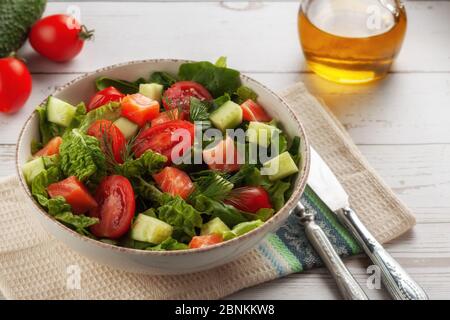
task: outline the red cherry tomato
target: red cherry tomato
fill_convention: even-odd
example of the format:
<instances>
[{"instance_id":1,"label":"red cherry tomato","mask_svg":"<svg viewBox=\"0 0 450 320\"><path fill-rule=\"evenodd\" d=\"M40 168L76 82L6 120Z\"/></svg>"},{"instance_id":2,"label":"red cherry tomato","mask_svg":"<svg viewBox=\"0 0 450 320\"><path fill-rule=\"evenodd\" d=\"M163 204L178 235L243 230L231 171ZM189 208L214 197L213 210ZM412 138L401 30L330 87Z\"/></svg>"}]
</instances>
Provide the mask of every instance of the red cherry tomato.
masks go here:
<instances>
[{"instance_id":1,"label":"red cherry tomato","mask_svg":"<svg viewBox=\"0 0 450 320\"><path fill-rule=\"evenodd\" d=\"M188 174L176 168L172 167L166 167L158 173L153 175L154 180L158 186L163 192L168 193L172 195L178 195L182 198L185 199L193 192L194 186Z\"/></svg>"},{"instance_id":2,"label":"red cherry tomato","mask_svg":"<svg viewBox=\"0 0 450 320\"><path fill-rule=\"evenodd\" d=\"M218 170L224 172L233 172L239 170L240 164L238 163L239 155L238 151L232 139L228 136L214 147L204 149L202 153L204 162L207 164L210 169L214 170Z\"/></svg>"},{"instance_id":3,"label":"red cherry tomato","mask_svg":"<svg viewBox=\"0 0 450 320\"><path fill-rule=\"evenodd\" d=\"M222 242L224 240L223 239L222 235L218 234L209 234L211 235L195 236L193 237L189 244L189 248L193 249L196 248L200 248L205 247Z\"/></svg>"},{"instance_id":4,"label":"red cherry tomato","mask_svg":"<svg viewBox=\"0 0 450 320\"><path fill-rule=\"evenodd\" d=\"M63 14L59 14L46 17L40 20L32 26L29 37L30 44L38 53L47 58L54 61L59 62L69 61L79 54L83 47L85 40L86 40L92 37L92 31L89 31L77 21L74 17Z\"/></svg>"},{"instance_id":5,"label":"red cherry tomato","mask_svg":"<svg viewBox=\"0 0 450 320\"><path fill-rule=\"evenodd\" d=\"M272 208L270 201L269 195L265 189L261 187L252 187L249 186L233 189L228 196L224 201L226 203L233 206L239 210L251 213L256 213L259 209L264 208Z\"/></svg>"},{"instance_id":6,"label":"red cherry tomato","mask_svg":"<svg viewBox=\"0 0 450 320\"><path fill-rule=\"evenodd\" d=\"M32 87L32 78L27 68L23 62L15 58L9 57L0 59L0 112L11 113L18 111L25 103L28 99L30 95Z\"/></svg>"},{"instance_id":7,"label":"red cherry tomato","mask_svg":"<svg viewBox=\"0 0 450 320\"><path fill-rule=\"evenodd\" d=\"M112 86L111 86L97 92L91 99L87 107L87 111L89 111L93 110L110 102L119 102L125 95L123 94L114 87Z\"/></svg>"},{"instance_id":8,"label":"red cherry tomato","mask_svg":"<svg viewBox=\"0 0 450 320\"><path fill-rule=\"evenodd\" d=\"M130 228L135 211L135 198L132 186L128 179L122 176L112 175L103 179L96 191L95 198L98 204L98 206L90 211L89 216L99 218L100 222L90 228L91 232L98 237L104 237L114 239L118 238L124 235Z\"/></svg>"},{"instance_id":9,"label":"red cherry tomato","mask_svg":"<svg viewBox=\"0 0 450 320\"><path fill-rule=\"evenodd\" d=\"M184 120L184 113L180 113L182 114L180 116L179 113L178 109L171 109L171 110L163 112L162 112L155 118L151 121L151 126L155 126L163 123L175 120Z\"/></svg>"},{"instance_id":10,"label":"red cherry tomato","mask_svg":"<svg viewBox=\"0 0 450 320\"><path fill-rule=\"evenodd\" d=\"M158 101L149 98L141 94L137 93L138 94L128 95L122 99L122 109L121 114L128 119L142 127L149 121L153 119L159 115L160 107Z\"/></svg>"},{"instance_id":11,"label":"red cherry tomato","mask_svg":"<svg viewBox=\"0 0 450 320\"><path fill-rule=\"evenodd\" d=\"M88 128L87 134L96 137L100 142L102 150L105 154L111 151L116 162L122 164L123 162L123 155L125 148L126 140L122 132L111 121L107 120L97 120Z\"/></svg>"},{"instance_id":12,"label":"red cherry tomato","mask_svg":"<svg viewBox=\"0 0 450 320\"><path fill-rule=\"evenodd\" d=\"M262 107L252 100L250 98L240 105L243 111L243 119L248 121L252 121L267 122L271 121L272 119L265 111Z\"/></svg>"},{"instance_id":13,"label":"red cherry tomato","mask_svg":"<svg viewBox=\"0 0 450 320\"><path fill-rule=\"evenodd\" d=\"M47 190L51 198L54 198L58 196L63 196L67 203L71 205L73 213L78 214L82 214L92 209L97 207L97 203L93 197L89 193L85 186L75 176L70 176L64 180L49 185Z\"/></svg>"},{"instance_id":14,"label":"red cherry tomato","mask_svg":"<svg viewBox=\"0 0 450 320\"><path fill-rule=\"evenodd\" d=\"M193 145L194 141L194 125L188 121L180 120L175 120L151 127L143 131L136 139L134 144L133 151L136 157L140 157L146 150L152 150L166 156L169 162L173 162L174 158L183 157L183 152ZM172 154L172 150L176 147L176 154Z\"/></svg>"},{"instance_id":15,"label":"red cherry tomato","mask_svg":"<svg viewBox=\"0 0 450 320\"><path fill-rule=\"evenodd\" d=\"M175 109L180 108L189 117L190 105L190 97L195 97L201 100L212 100L212 97L208 90L200 84L192 81L181 81L174 84L164 92L162 99L163 104L166 110Z\"/></svg>"},{"instance_id":16,"label":"red cherry tomato","mask_svg":"<svg viewBox=\"0 0 450 320\"><path fill-rule=\"evenodd\" d=\"M58 136L53 138L52 138L43 148L36 153L35 154L34 156L38 157L41 156L49 156L57 154L59 154L59 148L62 142L62 138Z\"/></svg>"}]
</instances>

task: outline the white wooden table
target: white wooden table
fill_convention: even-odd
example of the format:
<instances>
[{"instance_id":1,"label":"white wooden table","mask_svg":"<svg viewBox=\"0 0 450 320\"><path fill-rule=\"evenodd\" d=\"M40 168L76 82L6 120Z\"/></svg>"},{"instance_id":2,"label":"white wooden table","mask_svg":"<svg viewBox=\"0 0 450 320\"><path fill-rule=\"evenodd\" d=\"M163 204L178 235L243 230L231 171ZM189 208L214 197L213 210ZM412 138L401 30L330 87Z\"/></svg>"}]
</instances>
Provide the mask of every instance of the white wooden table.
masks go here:
<instances>
[{"instance_id":1,"label":"white wooden table","mask_svg":"<svg viewBox=\"0 0 450 320\"><path fill-rule=\"evenodd\" d=\"M366 157L398 195L416 214L418 224L412 231L387 245L388 249L434 299L450 297L450 1L416 1L407 3L408 29L404 46L392 71L386 79L376 84L357 86L343 86L330 83L319 78L306 69L298 43L296 21L298 2L236 3L183 3L141 2L134 3L114 2L49 2L46 14L65 12L69 4L80 7L83 23L96 30L95 42L86 44L84 52L75 61L65 64L54 64L39 58L27 45L22 51L33 73L33 93L26 107L18 114L11 116L0 115L0 176L14 174L14 149L20 127L37 104L57 87L85 72L118 62L138 59L171 57L201 60L212 60L225 54L231 66L278 90L300 80L304 82L312 93L325 101L345 126ZM340 298L331 278L323 268L294 275L239 292L228 298L269 299L333 299ZM363 285L366 280L365 268L369 263L363 256L347 260L348 267ZM386 294L378 290L368 291L370 298L387 298Z\"/></svg>"}]
</instances>

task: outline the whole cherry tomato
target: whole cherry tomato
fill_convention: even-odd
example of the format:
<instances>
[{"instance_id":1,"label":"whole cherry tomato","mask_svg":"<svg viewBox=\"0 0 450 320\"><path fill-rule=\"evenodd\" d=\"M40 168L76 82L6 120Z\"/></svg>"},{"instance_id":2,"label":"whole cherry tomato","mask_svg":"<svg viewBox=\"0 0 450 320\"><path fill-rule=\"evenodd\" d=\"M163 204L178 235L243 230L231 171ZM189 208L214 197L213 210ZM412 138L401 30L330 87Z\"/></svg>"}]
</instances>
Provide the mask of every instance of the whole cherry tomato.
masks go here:
<instances>
[{"instance_id":1,"label":"whole cherry tomato","mask_svg":"<svg viewBox=\"0 0 450 320\"><path fill-rule=\"evenodd\" d=\"M28 99L30 95L32 87L32 78L27 68L23 62L13 57L9 57L0 59L0 112L11 113L18 111L25 103Z\"/></svg>"},{"instance_id":2,"label":"whole cherry tomato","mask_svg":"<svg viewBox=\"0 0 450 320\"><path fill-rule=\"evenodd\" d=\"M57 14L46 17L40 20L32 26L29 37L30 44L38 53L51 60L58 62L64 62L72 59L79 54L83 47L85 40L89 39L93 36L93 31L87 30L87 28L79 23L75 18L69 15L61 14Z\"/></svg>"}]
</instances>

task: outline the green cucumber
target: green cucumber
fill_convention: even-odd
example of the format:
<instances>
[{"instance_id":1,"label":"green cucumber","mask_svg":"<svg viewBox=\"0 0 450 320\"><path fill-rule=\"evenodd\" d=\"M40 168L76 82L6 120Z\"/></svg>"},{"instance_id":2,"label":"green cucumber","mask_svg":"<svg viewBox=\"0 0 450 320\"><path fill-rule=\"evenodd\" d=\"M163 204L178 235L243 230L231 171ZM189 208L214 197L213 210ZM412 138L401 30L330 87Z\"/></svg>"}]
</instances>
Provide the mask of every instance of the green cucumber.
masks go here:
<instances>
[{"instance_id":1,"label":"green cucumber","mask_svg":"<svg viewBox=\"0 0 450 320\"><path fill-rule=\"evenodd\" d=\"M156 83L151 83L147 84L140 84L139 87L139 93L140 93L154 100L160 101L161 99L162 94L163 90L163 85Z\"/></svg>"},{"instance_id":2,"label":"green cucumber","mask_svg":"<svg viewBox=\"0 0 450 320\"><path fill-rule=\"evenodd\" d=\"M64 127L68 127L71 123L76 113L77 109L76 107L70 104L52 96L49 96L47 103L47 119L51 122L59 125Z\"/></svg>"},{"instance_id":3,"label":"green cucumber","mask_svg":"<svg viewBox=\"0 0 450 320\"><path fill-rule=\"evenodd\" d=\"M31 184L34 178L43 171L45 171L45 164L42 156L32 160L26 163L22 166L22 171L26 181L29 184Z\"/></svg>"},{"instance_id":4,"label":"green cucumber","mask_svg":"<svg viewBox=\"0 0 450 320\"><path fill-rule=\"evenodd\" d=\"M210 119L213 125L217 128L223 131L234 128L241 124L243 116L241 107L237 104L231 101L227 101L210 115Z\"/></svg>"},{"instance_id":5,"label":"green cucumber","mask_svg":"<svg viewBox=\"0 0 450 320\"><path fill-rule=\"evenodd\" d=\"M233 227L233 229L231 230L236 236L240 236L264 224L264 222L258 219L259 220L256 220L245 222L240 223Z\"/></svg>"},{"instance_id":6,"label":"green cucumber","mask_svg":"<svg viewBox=\"0 0 450 320\"><path fill-rule=\"evenodd\" d=\"M115 121L114 120L114 125L120 129L120 130L123 134L126 140L128 140L131 138L138 132L139 126L133 122L124 117L120 117L120 118Z\"/></svg>"},{"instance_id":7,"label":"green cucumber","mask_svg":"<svg viewBox=\"0 0 450 320\"><path fill-rule=\"evenodd\" d=\"M44 11L46 4L46 0L0 0L0 58L5 57L19 49L26 41L30 28L41 16Z\"/></svg>"},{"instance_id":8,"label":"green cucumber","mask_svg":"<svg viewBox=\"0 0 450 320\"><path fill-rule=\"evenodd\" d=\"M169 238L172 234L173 230L172 226L156 218L143 214L139 214L135 220L131 228L131 238L135 240L140 241L146 242L154 244L158 244Z\"/></svg>"},{"instance_id":9,"label":"green cucumber","mask_svg":"<svg viewBox=\"0 0 450 320\"><path fill-rule=\"evenodd\" d=\"M281 179L297 172L298 172L298 168L288 151L286 151L268 161L263 164L263 168L270 172L268 175L269 180L273 181Z\"/></svg>"},{"instance_id":10,"label":"green cucumber","mask_svg":"<svg viewBox=\"0 0 450 320\"><path fill-rule=\"evenodd\" d=\"M281 133L279 129L273 126L266 124L262 122L250 121L246 134L249 143L257 144L263 147L267 148L273 139L274 133L277 132Z\"/></svg>"},{"instance_id":11,"label":"green cucumber","mask_svg":"<svg viewBox=\"0 0 450 320\"><path fill-rule=\"evenodd\" d=\"M230 240L234 238L242 235L249 232L250 231L257 228L264 224L264 222L258 219L259 220L256 220L245 222L240 223L234 226L232 230L222 232L224 242L225 241Z\"/></svg>"},{"instance_id":12,"label":"green cucumber","mask_svg":"<svg viewBox=\"0 0 450 320\"><path fill-rule=\"evenodd\" d=\"M201 230L201 235L218 234L222 235L226 232L230 231L229 227L219 218L217 217L202 225Z\"/></svg>"}]
</instances>

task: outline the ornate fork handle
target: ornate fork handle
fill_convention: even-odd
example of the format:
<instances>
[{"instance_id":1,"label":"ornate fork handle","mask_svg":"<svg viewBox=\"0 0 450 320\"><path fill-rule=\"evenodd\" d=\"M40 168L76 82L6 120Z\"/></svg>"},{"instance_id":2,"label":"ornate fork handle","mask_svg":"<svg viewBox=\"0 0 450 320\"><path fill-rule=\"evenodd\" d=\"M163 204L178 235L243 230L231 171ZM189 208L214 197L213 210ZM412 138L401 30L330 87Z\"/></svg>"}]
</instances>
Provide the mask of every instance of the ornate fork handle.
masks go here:
<instances>
[{"instance_id":1,"label":"ornate fork handle","mask_svg":"<svg viewBox=\"0 0 450 320\"><path fill-rule=\"evenodd\" d=\"M368 300L367 296L346 267L323 231L320 226L315 223L314 219L314 215L307 213L301 203L298 203L294 209L294 213L298 215L300 219L300 223L305 227L305 232L309 240L326 265L337 284L340 291L346 300Z\"/></svg>"},{"instance_id":2,"label":"ornate fork handle","mask_svg":"<svg viewBox=\"0 0 450 320\"><path fill-rule=\"evenodd\" d=\"M427 300L428 296L424 291L380 244L367 229L359 219L354 211L348 207L335 211L339 219L353 235L358 241L373 263L380 267L383 282L393 298L399 300Z\"/></svg>"}]
</instances>

